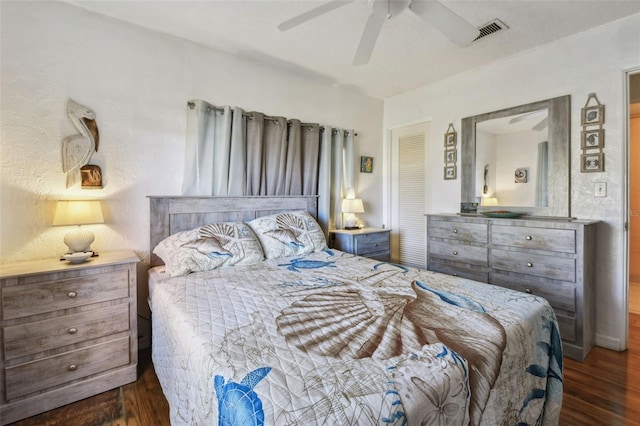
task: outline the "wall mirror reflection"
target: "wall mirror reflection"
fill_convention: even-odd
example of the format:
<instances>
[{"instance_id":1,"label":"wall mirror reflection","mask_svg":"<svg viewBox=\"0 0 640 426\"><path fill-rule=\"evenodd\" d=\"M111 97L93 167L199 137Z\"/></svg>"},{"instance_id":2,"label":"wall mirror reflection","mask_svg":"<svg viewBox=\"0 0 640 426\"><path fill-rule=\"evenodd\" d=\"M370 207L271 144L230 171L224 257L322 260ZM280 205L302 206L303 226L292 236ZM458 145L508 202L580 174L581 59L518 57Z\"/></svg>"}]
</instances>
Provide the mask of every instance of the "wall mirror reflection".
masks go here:
<instances>
[{"instance_id":1,"label":"wall mirror reflection","mask_svg":"<svg viewBox=\"0 0 640 426\"><path fill-rule=\"evenodd\" d=\"M497 205L501 209L537 216L569 217L570 213L569 186L570 168L569 160L570 140L570 95L550 99L465 118L462 121L461 152L462 165L461 172L461 202L479 202L479 210L495 210Z\"/></svg>"},{"instance_id":2,"label":"wall mirror reflection","mask_svg":"<svg viewBox=\"0 0 640 426\"><path fill-rule=\"evenodd\" d=\"M546 207L548 202L547 192L548 186L548 108L516 115L483 121L476 124L476 195L481 198L482 205L501 205L531 207Z\"/></svg>"}]
</instances>

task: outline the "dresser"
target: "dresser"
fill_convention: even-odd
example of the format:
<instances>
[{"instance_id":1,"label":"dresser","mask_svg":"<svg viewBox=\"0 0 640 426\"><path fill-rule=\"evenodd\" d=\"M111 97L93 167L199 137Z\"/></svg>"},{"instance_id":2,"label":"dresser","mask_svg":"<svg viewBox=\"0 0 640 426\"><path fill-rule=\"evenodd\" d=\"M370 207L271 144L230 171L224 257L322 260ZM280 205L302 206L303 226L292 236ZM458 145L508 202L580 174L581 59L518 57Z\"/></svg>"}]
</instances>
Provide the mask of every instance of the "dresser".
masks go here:
<instances>
[{"instance_id":1,"label":"dresser","mask_svg":"<svg viewBox=\"0 0 640 426\"><path fill-rule=\"evenodd\" d=\"M390 261L390 230L377 228L364 228L353 230L331 230L329 236L329 244L332 248L357 255L372 258L377 260L386 261Z\"/></svg>"},{"instance_id":2,"label":"dresser","mask_svg":"<svg viewBox=\"0 0 640 426\"><path fill-rule=\"evenodd\" d=\"M132 382L137 379L136 268L139 258L131 251L104 252L80 264L53 259L5 264L0 266L0 319L2 347L0 354L0 424L7 424Z\"/></svg>"},{"instance_id":3,"label":"dresser","mask_svg":"<svg viewBox=\"0 0 640 426\"><path fill-rule=\"evenodd\" d=\"M595 333L595 232L597 221L553 219L492 219L481 216L427 215L427 233L428 269L434 271L509 288L546 298L555 311L563 344L564 355L582 361L593 346Z\"/></svg>"}]
</instances>

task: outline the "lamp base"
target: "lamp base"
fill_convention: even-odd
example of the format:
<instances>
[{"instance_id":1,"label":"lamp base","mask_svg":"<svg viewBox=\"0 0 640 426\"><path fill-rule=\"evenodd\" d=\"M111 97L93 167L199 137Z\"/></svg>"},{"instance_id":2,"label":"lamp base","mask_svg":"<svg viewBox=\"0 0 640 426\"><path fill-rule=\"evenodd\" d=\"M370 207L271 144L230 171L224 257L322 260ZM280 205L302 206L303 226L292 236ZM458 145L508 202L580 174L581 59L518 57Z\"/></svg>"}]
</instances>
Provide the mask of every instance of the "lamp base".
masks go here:
<instances>
[{"instance_id":1,"label":"lamp base","mask_svg":"<svg viewBox=\"0 0 640 426\"><path fill-rule=\"evenodd\" d=\"M344 229L347 230L356 230L360 229L360 228L356 226L354 227L345 226Z\"/></svg>"}]
</instances>

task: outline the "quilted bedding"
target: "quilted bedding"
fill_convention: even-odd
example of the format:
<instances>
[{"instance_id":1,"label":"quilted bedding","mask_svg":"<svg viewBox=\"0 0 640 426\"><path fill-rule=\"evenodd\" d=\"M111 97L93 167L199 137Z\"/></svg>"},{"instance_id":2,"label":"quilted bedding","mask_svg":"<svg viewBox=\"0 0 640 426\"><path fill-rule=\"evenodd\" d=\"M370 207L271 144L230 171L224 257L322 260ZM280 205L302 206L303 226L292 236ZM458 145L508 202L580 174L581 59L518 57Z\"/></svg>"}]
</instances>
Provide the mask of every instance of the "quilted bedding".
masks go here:
<instances>
[{"instance_id":1,"label":"quilted bedding","mask_svg":"<svg viewBox=\"0 0 640 426\"><path fill-rule=\"evenodd\" d=\"M498 287L418 269L383 263L333 250L325 250L300 257L272 259L253 265L227 267L160 280L155 286L152 298L152 356L155 370L170 406L172 425L314 425L381 425L484 424L488 425L557 424L562 399L562 358L560 340L553 310L544 299Z\"/></svg>"}]
</instances>

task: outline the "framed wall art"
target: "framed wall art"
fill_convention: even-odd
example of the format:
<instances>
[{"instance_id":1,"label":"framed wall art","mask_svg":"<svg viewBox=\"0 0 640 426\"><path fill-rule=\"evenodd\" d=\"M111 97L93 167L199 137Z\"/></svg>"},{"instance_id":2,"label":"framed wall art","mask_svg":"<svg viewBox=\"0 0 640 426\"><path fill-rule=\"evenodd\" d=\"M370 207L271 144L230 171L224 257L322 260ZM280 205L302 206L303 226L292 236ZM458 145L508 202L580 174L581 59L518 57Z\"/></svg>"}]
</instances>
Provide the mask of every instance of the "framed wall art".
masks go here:
<instances>
[{"instance_id":1,"label":"framed wall art","mask_svg":"<svg viewBox=\"0 0 640 426\"><path fill-rule=\"evenodd\" d=\"M451 166L445 166L444 169L444 179L447 180L455 180L457 177L457 167L458 166L455 165Z\"/></svg>"},{"instance_id":2,"label":"framed wall art","mask_svg":"<svg viewBox=\"0 0 640 426\"><path fill-rule=\"evenodd\" d=\"M604 153L595 153L593 154L581 154L581 172L604 172Z\"/></svg>"},{"instance_id":3,"label":"framed wall art","mask_svg":"<svg viewBox=\"0 0 640 426\"><path fill-rule=\"evenodd\" d=\"M581 132L581 142L582 149L600 149L604 147L604 129L600 128L594 129L588 129Z\"/></svg>"},{"instance_id":4,"label":"framed wall art","mask_svg":"<svg viewBox=\"0 0 640 426\"><path fill-rule=\"evenodd\" d=\"M450 163L456 163L457 161L457 151L454 147L454 149L446 149L444 152L444 162L445 164Z\"/></svg>"},{"instance_id":5,"label":"framed wall art","mask_svg":"<svg viewBox=\"0 0 640 426\"><path fill-rule=\"evenodd\" d=\"M445 149L448 148L456 147L457 143L457 133L454 128L452 123L450 123L445 134L444 135L444 143Z\"/></svg>"},{"instance_id":6,"label":"framed wall art","mask_svg":"<svg viewBox=\"0 0 640 426\"><path fill-rule=\"evenodd\" d=\"M372 173L373 163L373 157L363 156L361 156L360 167L360 172L365 173Z\"/></svg>"}]
</instances>

